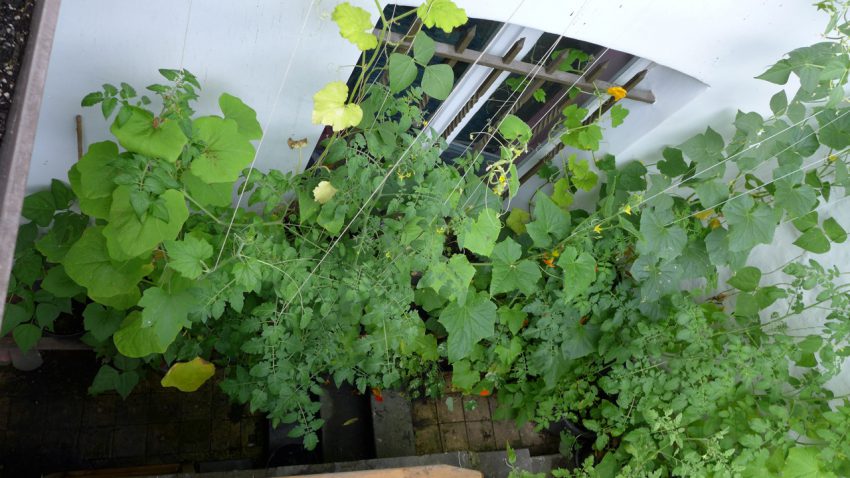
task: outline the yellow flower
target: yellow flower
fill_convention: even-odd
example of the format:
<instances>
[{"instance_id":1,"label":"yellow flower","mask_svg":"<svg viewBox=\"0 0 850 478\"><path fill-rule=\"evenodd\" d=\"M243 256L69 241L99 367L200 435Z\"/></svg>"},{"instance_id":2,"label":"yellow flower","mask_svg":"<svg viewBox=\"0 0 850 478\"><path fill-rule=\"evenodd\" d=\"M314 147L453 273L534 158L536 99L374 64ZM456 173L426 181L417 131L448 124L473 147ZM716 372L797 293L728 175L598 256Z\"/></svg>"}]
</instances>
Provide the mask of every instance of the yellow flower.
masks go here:
<instances>
[{"instance_id":1,"label":"yellow flower","mask_svg":"<svg viewBox=\"0 0 850 478\"><path fill-rule=\"evenodd\" d=\"M506 181L506 176L504 175L500 175L498 179L499 183L505 183Z\"/></svg>"},{"instance_id":2,"label":"yellow flower","mask_svg":"<svg viewBox=\"0 0 850 478\"><path fill-rule=\"evenodd\" d=\"M615 101L619 101L627 96L627 92L624 88L617 86L612 86L607 89L607 93L613 97Z\"/></svg>"},{"instance_id":3,"label":"yellow flower","mask_svg":"<svg viewBox=\"0 0 850 478\"><path fill-rule=\"evenodd\" d=\"M632 210L630 205L628 204L624 207L623 211L625 214L630 215L631 215Z\"/></svg>"},{"instance_id":4,"label":"yellow flower","mask_svg":"<svg viewBox=\"0 0 850 478\"><path fill-rule=\"evenodd\" d=\"M714 218L710 221L709 225L711 229L716 229L722 226L718 218Z\"/></svg>"},{"instance_id":5,"label":"yellow flower","mask_svg":"<svg viewBox=\"0 0 850 478\"><path fill-rule=\"evenodd\" d=\"M830 154L828 157L828 161L830 162L834 162L834 161L838 160L838 156L834 154Z\"/></svg>"},{"instance_id":6,"label":"yellow flower","mask_svg":"<svg viewBox=\"0 0 850 478\"><path fill-rule=\"evenodd\" d=\"M701 211L695 214L695 217L700 220L704 220L706 219L714 213L714 209L706 209L708 210Z\"/></svg>"},{"instance_id":7,"label":"yellow flower","mask_svg":"<svg viewBox=\"0 0 850 478\"><path fill-rule=\"evenodd\" d=\"M553 250L551 254L552 256L552 257L556 258L560 256L560 252L557 250Z\"/></svg>"},{"instance_id":8,"label":"yellow flower","mask_svg":"<svg viewBox=\"0 0 850 478\"><path fill-rule=\"evenodd\" d=\"M601 234L603 229L602 229L601 225L597 224L593 229L593 231L597 233L597 234Z\"/></svg>"}]
</instances>

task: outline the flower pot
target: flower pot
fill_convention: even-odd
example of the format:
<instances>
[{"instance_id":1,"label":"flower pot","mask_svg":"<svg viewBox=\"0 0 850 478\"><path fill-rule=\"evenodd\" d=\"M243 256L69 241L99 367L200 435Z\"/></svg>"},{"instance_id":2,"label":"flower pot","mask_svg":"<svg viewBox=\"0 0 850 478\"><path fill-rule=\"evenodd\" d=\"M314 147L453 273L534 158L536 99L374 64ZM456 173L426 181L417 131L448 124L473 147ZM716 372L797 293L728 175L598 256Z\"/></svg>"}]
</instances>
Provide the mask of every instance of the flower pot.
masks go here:
<instances>
[{"instance_id":1,"label":"flower pot","mask_svg":"<svg viewBox=\"0 0 850 478\"><path fill-rule=\"evenodd\" d=\"M38 0L34 5L29 33L17 77L11 107L6 118L6 129L0 145L0 241L4 244L15 244L21 209L36 132L54 34L59 12L60 0ZM5 296L12 264L14 248L8 246L0 257L0 295ZM3 305L0 305L0 321L3 315Z\"/></svg>"}]
</instances>

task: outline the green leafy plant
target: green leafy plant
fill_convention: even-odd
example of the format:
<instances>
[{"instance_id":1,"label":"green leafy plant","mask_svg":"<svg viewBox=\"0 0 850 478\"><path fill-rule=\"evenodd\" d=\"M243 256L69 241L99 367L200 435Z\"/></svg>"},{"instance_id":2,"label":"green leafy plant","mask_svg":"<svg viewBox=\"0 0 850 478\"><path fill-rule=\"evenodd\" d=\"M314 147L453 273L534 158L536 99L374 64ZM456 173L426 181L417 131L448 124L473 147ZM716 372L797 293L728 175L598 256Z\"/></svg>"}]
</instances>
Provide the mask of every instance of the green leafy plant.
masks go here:
<instances>
[{"instance_id":1,"label":"green leafy plant","mask_svg":"<svg viewBox=\"0 0 850 478\"><path fill-rule=\"evenodd\" d=\"M343 36L364 51L352 89L336 81L315 94L313 120L333 129L318 160L301 173L260 172L249 167L262 131L253 110L230 94L219 97L220 115L197 117L192 108L201 86L186 70L160 70L169 83L149 86L161 108L125 83L85 96L83 106L100 105L116 140L93 144L69 173L70 190L60 182L26 200L13 281L3 327L25 348L69 300L82 304L87 341L105 361L90 390L129 393L145 369L170 367L161 384L188 391L199 387L217 367L224 369L223 391L267 415L275 425L289 422L308 448L317 445L319 396L327 384L350 383L363 394L394 388L437 397L447 389L499 398L499 416L540 425L567 419L584 429L581 444L592 450L576 470L560 470L557 476L847 476L850 464L845 445L850 405L824 388L847 354L849 296L840 271L814 261L793 261L777 271L763 271L747 261L754 247L772 243L777 225L791 222L800 233L794 244L803 252L822 254L848 238L838 221L820 216L819 207L850 186L846 163L850 122L843 95L850 65L843 24L836 20L830 29L839 39L796 50L761 77L781 85L797 74L802 88L790 99L783 90L771 99L772 116L738 112L730 140L710 128L675 147L664 148L656 164L622 163L598 152L604 141L603 120L616 127L626 119L623 88L587 92L598 102L617 101L605 119L574 103L565 109L558 137L571 150L566 160L543 174L551 186L537 191L527 211L515 204L519 181L515 160L524 153L533 131L515 115L493 119L484 134L498 145L499 157L489 162L472 152L444 162L442 138L428 133L422 98L447 98L454 80L451 69L430 64L435 44L425 31L418 32L407 55L384 42L391 24L417 14L426 26L450 30L466 21L466 14L449 0L430 0L418 8L381 21L377 34L366 11L343 3L332 14ZM826 316L823 329L791 331L787 320L815 309ZM570 53L567 68L582 68L587 59ZM840 18L845 7L830 2L822 6Z\"/></svg>"}]
</instances>

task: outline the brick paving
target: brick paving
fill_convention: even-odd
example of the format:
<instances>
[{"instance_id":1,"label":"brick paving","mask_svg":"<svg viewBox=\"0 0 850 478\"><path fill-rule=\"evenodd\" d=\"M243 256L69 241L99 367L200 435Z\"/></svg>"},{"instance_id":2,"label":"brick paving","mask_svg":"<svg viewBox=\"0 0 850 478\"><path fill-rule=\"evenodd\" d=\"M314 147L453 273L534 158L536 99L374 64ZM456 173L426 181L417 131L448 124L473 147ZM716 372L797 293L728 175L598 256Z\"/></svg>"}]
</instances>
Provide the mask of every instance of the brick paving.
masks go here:
<instances>
[{"instance_id":1,"label":"brick paving","mask_svg":"<svg viewBox=\"0 0 850 478\"><path fill-rule=\"evenodd\" d=\"M507 444L516 449L528 448L533 455L557 453L559 437L544 431L537 432L530 422L518 428L514 422L509 420L492 420L492 412L498 407L494 397L464 397L458 394L450 394L445 398L434 400L414 400L411 409L413 422L416 452L420 455L456 451L492 451L505 450Z\"/></svg>"},{"instance_id":2,"label":"brick paving","mask_svg":"<svg viewBox=\"0 0 850 478\"><path fill-rule=\"evenodd\" d=\"M142 381L126 400L114 393L91 397L86 391L99 365L92 353L74 351L45 353L43 367L31 372L21 372L10 367L0 367L0 476L18 477L37 476L44 472L65 470L242 459L254 460L256 465L264 466L267 421L260 416L250 414L245 407L233 406L212 380L196 392L183 393L171 388L163 388L156 378Z\"/></svg>"}]
</instances>

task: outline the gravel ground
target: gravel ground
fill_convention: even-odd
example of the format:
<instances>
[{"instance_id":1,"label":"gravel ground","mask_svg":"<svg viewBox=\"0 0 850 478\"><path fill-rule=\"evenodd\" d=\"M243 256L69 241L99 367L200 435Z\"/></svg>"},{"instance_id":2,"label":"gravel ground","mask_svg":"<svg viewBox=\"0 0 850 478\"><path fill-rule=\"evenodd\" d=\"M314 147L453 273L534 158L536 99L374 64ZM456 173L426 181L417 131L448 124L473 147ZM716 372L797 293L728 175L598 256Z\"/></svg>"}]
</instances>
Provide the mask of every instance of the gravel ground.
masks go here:
<instances>
[{"instance_id":1,"label":"gravel ground","mask_svg":"<svg viewBox=\"0 0 850 478\"><path fill-rule=\"evenodd\" d=\"M1 0L0 5L0 142L2 142L6 128L6 119L10 109L16 80L19 72L31 24L31 17L35 0Z\"/></svg>"}]
</instances>

